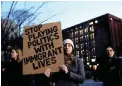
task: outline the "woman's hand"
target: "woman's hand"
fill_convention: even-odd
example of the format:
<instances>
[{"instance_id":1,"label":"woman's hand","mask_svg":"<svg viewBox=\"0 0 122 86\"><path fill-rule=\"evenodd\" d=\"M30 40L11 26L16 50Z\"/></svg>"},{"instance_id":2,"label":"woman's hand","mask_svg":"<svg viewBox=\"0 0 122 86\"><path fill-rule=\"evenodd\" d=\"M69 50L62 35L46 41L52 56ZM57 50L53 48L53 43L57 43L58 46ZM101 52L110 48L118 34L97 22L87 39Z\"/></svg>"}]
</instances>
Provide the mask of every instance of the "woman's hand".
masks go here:
<instances>
[{"instance_id":1,"label":"woman's hand","mask_svg":"<svg viewBox=\"0 0 122 86\"><path fill-rule=\"evenodd\" d=\"M47 68L44 73L47 77L50 77L51 71L51 69L49 68Z\"/></svg>"},{"instance_id":2,"label":"woman's hand","mask_svg":"<svg viewBox=\"0 0 122 86\"><path fill-rule=\"evenodd\" d=\"M67 74L68 73L68 69L66 65L63 65L59 67Z\"/></svg>"}]
</instances>

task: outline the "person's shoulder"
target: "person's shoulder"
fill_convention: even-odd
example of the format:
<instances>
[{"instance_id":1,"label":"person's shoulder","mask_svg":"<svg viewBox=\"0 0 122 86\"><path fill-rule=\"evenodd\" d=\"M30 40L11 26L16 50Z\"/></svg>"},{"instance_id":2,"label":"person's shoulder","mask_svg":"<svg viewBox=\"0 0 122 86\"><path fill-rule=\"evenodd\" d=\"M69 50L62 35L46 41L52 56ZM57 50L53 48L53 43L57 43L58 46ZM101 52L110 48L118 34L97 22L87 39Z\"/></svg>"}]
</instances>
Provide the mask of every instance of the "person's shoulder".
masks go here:
<instances>
[{"instance_id":1,"label":"person's shoulder","mask_svg":"<svg viewBox=\"0 0 122 86\"><path fill-rule=\"evenodd\" d=\"M118 63L118 62L122 62L122 56L118 56L114 58L114 61Z\"/></svg>"},{"instance_id":2,"label":"person's shoulder","mask_svg":"<svg viewBox=\"0 0 122 86\"><path fill-rule=\"evenodd\" d=\"M122 56L119 56L115 57L115 59L120 60L122 60Z\"/></svg>"},{"instance_id":3,"label":"person's shoulder","mask_svg":"<svg viewBox=\"0 0 122 86\"><path fill-rule=\"evenodd\" d=\"M83 59L77 56L74 58L78 61L83 62Z\"/></svg>"}]
</instances>

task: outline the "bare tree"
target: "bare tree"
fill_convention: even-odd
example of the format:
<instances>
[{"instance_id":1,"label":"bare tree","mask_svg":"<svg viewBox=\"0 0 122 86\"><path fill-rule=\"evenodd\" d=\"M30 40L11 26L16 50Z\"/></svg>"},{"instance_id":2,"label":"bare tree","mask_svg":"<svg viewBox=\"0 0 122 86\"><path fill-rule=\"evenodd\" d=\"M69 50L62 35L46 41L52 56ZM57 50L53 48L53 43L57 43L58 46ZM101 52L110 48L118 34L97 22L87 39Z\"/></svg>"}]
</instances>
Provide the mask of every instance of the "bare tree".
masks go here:
<instances>
[{"instance_id":1,"label":"bare tree","mask_svg":"<svg viewBox=\"0 0 122 86\"><path fill-rule=\"evenodd\" d=\"M2 35L1 36L2 42L2 46L1 46L2 48L7 44L9 37L10 34L13 33L10 38L12 38L19 33L19 36L21 36L20 32L23 27L23 26L27 25L26 26L34 22L34 21L41 13L45 13L40 11L40 10L44 5L48 3L47 1L45 2L40 3L39 7L36 8L35 11L30 11L36 6L34 5L27 9L16 9L16 7L18 3L17 1L13 1L10 6L9 13L8 11L6 15L0 15L2 16L1 27L1 31ZM56 16L57 15L59 14L53 14L55 15L51 15L41 22L39 23L42 23ZM24 7L26 7L26 3L28 2L25 2L24 5ZM4 1L0 4L3 5L4 5Z\"/></svg>"}]
</instances>

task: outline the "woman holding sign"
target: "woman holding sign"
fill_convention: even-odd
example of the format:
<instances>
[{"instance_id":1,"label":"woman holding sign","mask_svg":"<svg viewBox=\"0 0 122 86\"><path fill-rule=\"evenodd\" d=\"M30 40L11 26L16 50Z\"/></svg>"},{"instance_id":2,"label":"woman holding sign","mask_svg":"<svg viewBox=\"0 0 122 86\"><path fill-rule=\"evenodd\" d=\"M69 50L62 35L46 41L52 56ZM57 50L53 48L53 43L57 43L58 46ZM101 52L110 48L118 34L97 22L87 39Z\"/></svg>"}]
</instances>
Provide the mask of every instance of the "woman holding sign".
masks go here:
<instances>
[{"instance_id":1,"label":"woman holding sign","mask_svg":"<svg viewBox=\"0 0 122 86\"><path fill-rule=\"evenodd\" d=\"M81 85L84 81L85 77L84 66L83 61L79 58L73 55L74 44L73 44L72 40L68 39L64 40L64 56L65 64L60 66L59 69L60 67L60 71L57 73L53 74L52 79L53 77L53 82L55 82L55 86L79 86L80 83Z\"/></svg>"},{"instance_id":2,"label":"woman holding sign","mask_svg":"<svg viewBox=\"0 0 122 86\"><path fill-rule=\"evenodd\" d=\"M35 85L38 86L50 86L50 80L52 80L53 84L53 86L79 86L80 83L81 85L84 81L85 77L84 66L83 61L79 58L73 55L74 44L73 44L72 40L68 39L64 40L64 56L65 64L60 66L59 68L60 70L59 72L55 73L50 76L51 72L51 71L52 70L48 69L44 72L45 73L39 76L38 74L36 77L38 76L38 80L35 79L36 83L38 82L39 83Z\"/></svg>"}]
</instances>

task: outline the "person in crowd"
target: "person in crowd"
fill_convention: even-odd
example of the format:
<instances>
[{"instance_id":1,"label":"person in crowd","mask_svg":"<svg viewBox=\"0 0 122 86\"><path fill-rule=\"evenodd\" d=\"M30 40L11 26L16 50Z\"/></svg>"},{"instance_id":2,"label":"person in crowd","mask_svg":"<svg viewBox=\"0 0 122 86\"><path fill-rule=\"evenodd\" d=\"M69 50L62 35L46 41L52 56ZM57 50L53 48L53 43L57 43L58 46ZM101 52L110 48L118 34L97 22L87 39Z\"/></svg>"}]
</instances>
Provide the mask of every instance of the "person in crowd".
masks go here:
<instances>
[{"instance_id":1,"label":"person in crowd","mask_svg":"<svg viewBox=\"0 0 122 86\"><path fill-rule=\"evenodd\" d=\"M98 70L99 68L99 80L103 81L103 86L122 86L122 58L120 57L118 57L116 56L114 48L110 46L108 46L105 51L105 54L103 58L102 56L102 60L101 58L99 64L100 62L99 66Z\"/></svg>"},{"instance_id":2,"label":"person in crowd","mask_svg":"<svg viewBox=\"0 0 122 86\"><path fill-rule=\"evenodd\" d=\"M74 55L73 53L74 45L72 40L70 39L65 39L63 43L64 45L64 60L65 64L60 66L59 69L60 67L60 71L56 73L52 74L52 80L55 84L55 86L80 86L78 85L83 83L85 79L85 75L84 68L83 60L82 60Z\"/></svg>"},{"instance_id":3,"label":"person in crowd","mask_svg":"<svg viewBox=\"0 0 122 86\"><path fill-rule=\"evenodd\" d=\"M22 69L21 62L18 62L18 58L19 60L18 55L17 48L13 48L12 50L11 48L11 58L9 62L7 63L4 71L6 71L7 77L7 79L6 79L8 83L9 86L21 86L21 82L20 82L22 79Z\"/></svg>"}]
</instances>

